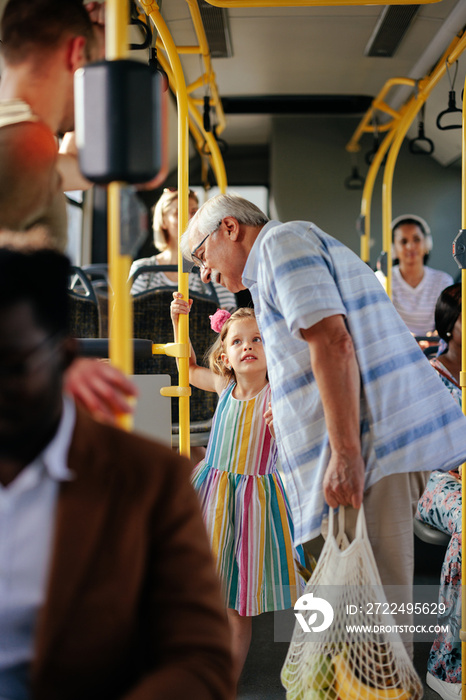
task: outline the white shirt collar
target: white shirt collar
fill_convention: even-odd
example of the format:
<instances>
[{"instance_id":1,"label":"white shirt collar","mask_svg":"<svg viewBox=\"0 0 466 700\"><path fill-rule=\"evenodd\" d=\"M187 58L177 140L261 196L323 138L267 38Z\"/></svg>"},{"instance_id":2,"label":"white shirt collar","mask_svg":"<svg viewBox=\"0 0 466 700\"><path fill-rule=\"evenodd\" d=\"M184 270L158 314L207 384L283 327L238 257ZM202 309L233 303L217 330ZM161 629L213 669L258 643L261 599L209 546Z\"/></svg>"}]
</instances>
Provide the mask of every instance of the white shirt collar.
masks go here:
<instances>
[{"instance_id":1,"label":"white shirt collar","mask_svg":"<svg viewBox=\"0 0 466 700\"><path fill-rule=\"evenodd\" d=\"M68 467L68 455L76 419L76 409L73 401L67 397L63 397L63 410L59 425L55 435L51 441L39 456L38 458L44 465L50 477L58 481L71 480L74 478L74 474Z\"/></svg>"},{"instance_id":2,"label":"white shirt collar","mask_svg":"<svg viewBox=\"0 0 466 700\"><path fill-rule=\"evenodd\" d=\"M257 281L259 261L259 250L262 239L266 232L275 226L280 225L280 221L272 220L265 224L259 233L250 251L243 271L242 280L243 284L248 288L254 285Z\"/></svg>"}]
</instances>

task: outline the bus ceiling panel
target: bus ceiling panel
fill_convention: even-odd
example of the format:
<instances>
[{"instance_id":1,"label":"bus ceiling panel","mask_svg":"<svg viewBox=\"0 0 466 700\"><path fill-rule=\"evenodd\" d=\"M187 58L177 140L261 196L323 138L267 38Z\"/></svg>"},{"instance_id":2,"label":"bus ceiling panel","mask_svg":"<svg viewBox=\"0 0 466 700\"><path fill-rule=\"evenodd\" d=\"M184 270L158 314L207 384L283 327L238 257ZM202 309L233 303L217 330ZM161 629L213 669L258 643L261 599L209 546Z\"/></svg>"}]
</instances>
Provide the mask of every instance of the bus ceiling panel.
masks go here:
<instances>
[{"instance_id":1,"label":"bus ceiling panel","mask_svg":"<svg viewBox=\"0 0 466 700\"><path fill-rule=\"evenodd\" d=\"M229 58L212 60L221 98L234 95L295 94L326 94L375 95L390 77L407 75L420 56L434 39L458 0L444 0L438 5L423 5L410 24L394 55L389 58L365 56L364 52L384 11L380 6L302 7L228 10L233 55ZM185 0L173 0L166 8L167 22L177 44L185 46L196 43ZM182 61L188 85L199 77L199 57L195 55L182 55ZM458 23L457 32L462 28Z\"/></svg>"},{"instance_id":2,"label":"bus ceiling panel","mask_svg":"<svg viewBox=\"0 0 466 700\"><path fill-rule=\"evenodd\" d=\"M397 76L420 78L429 70L425 65L415 76L413 72L424 55L430 66L434 65L452 38L465 24L466 1L462 0L444 0L438 3L420 4L409 23L404 17L404 27L393 26L399 37L388 36L398 46L391 57L363 55L371 39L383 28L388 9L375 4L367 5L348 4L329 6L294 5L288 1L280 6L245 7L236 0L225 12L228 18L232 55L228 58L212 58L212 64L227 121L224 137L230 145L266 143L270 140L272 114L339 114L350 117L365 112L351 105L354 98L377 95L387 80ZM162 4L162 11L177 43L184 46L197 43L186 0L171 0ZM436 114L447 105L445 96L445 104L437 110L427 104L425 130L436 144L433 157L445 165L457 159L457 134L446 132L438 137L436 127L431 125L431 112ZM200 58L194 55L181 55L188 85L199 77ZM390 13L399 12L401 18L410 3L392 7ZM318 99L321 95L330 101L326 105ZM428 102L437 98L437 88ZM212 4L202 0L202 6Z\"/></svg>"}]
</instances>

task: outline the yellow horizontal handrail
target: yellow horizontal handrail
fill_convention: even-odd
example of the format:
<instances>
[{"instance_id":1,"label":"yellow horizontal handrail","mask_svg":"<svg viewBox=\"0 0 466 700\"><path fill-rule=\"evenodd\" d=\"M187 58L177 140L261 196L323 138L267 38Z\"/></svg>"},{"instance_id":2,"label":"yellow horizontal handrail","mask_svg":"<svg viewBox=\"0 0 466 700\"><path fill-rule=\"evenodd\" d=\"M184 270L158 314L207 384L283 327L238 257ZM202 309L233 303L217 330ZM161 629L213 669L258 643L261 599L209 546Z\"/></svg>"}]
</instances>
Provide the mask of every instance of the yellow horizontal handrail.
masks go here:
<instances>
[{"instance_id":1,"label":"yellow horizontal handrail","mask_svg":"<svg viewBox=\"0 0 466 700\"><path fill-rule=\"evenodd\" d=\"M164 354L168 356L180 358L181 357L187 357L190 352L190 348L189 343L172 343L158 344L152 343L152 354Z\"/></svg>"},{"instance_id":2,"label":"yellow horizontal handrail","mask_svg":"<svg viewBox=\"0 0 466 700\"><path fill-rule=\"evenodd\" d=\"M198 54L202 51L201 50L200 46L196 46L192 45L188 46L181 46L177 45L177 50L180 55L183 54Z\"/></svg>"},{"instance_id":3,"label":"yellow horizontal handrail","mask_svg":"<svg viewBox=\"0 0 466 700\"><path fill-rule=\"evenodd\" d=\"M188 399L191 395L191 387L173 386L169 387L162 387L160 390L161 395L167 397L176 397L180 398L182 397ZM181 429L181 420L180 422L180 431Z\"/></svg>"},{"instance_id":4,"label":"yellow horizontal handrail","mask_svg":"<svg viewBox=\"0 0 466 700\"><path fill-rule=\"evenodd\" d=\"M384 132L391 129L394 121L400 117L400 113L386 104L385 99L390 90L394 87L404 86L415 87L416 81L412 79L401 77L388 79L382 89L372 102L347 145L346 150L350 152L356 152L360 150L359 140L364 133ZM375 126L373 122L377 111L384 112L392 116L392 121L379 125Z\"/></svg>"}]
</instances>

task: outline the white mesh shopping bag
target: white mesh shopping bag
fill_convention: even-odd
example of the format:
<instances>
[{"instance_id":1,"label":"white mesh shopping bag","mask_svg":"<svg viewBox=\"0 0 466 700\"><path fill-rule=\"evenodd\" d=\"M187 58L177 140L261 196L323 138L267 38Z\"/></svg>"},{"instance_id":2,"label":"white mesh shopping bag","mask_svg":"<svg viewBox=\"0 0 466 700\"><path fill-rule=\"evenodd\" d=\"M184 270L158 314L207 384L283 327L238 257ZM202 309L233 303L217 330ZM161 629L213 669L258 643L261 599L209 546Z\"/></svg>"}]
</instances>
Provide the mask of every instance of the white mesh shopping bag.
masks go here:
<instances>
[{"instance_id":1,"label":"white mesh shopping bag","mask_svg":"<svg viewBox=\"0 0 466 700\"><path fill-rule=\"evenodd\" d=\"M339 508L338 535L334 535L334 514L331 508L329 518L329 533L315 570L295 608L296 624L281 676L288 700L419 700L423 694L422 684L414 668L399 634L396 630L397 625L390 613L390 605L386 599L368 537L362 506L357 521L355 540L350 544L344 532L344 508Z\"/></svg>"}]
</instances>

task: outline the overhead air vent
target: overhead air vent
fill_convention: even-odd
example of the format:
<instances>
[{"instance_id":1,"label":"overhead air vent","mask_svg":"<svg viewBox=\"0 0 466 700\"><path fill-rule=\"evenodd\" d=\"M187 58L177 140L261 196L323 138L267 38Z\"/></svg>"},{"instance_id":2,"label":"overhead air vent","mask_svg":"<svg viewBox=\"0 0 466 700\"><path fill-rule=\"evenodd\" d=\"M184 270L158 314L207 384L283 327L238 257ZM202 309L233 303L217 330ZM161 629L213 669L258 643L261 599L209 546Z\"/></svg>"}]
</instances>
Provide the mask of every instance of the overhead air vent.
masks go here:
<instances>
[{"instance_id":1,"label":"overhead air vent","mask_svg":"<svg viewBox=\"0 0 466 700\"><path fill-rule=\"evenodd\" d=\"M212 58L229 58L233 55L228 15L227 10L213 6L203 0L199 0L198 3L201 17L208 42Z\"/></svg>"},{"instance_id":2,"label":"overhead air vent","mask_svg":"<svg viewBox=\"0 0 466 700\"><path fill-rule=\"evenodd\" d=\"M421 6L413 4L411 5L397 5L387 6L382 12L371 37L364 52L364 56L383 57L392 57L395 53L401 41L420 7Z\"/></svg>"}]
</instances>

